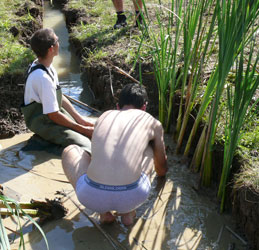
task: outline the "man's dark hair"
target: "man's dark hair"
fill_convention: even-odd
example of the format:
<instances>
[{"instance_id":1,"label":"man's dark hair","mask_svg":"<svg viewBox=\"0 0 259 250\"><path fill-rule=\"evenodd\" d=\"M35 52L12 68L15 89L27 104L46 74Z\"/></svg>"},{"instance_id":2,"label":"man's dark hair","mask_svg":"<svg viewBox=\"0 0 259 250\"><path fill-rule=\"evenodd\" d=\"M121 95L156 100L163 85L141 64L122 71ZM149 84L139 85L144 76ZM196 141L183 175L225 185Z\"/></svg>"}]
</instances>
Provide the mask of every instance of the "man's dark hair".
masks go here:
<instances>
[{"instance_id":1,"label":"man's dark hair","mask_svg":"<svg viewBox=\"0 0 259 250\"><path fill-rule=\"evenodd\" d=\"M118 104L120 109L122 109L124 105L133 105L135 108L140 109L147 101L147 94L144 86L137 84L132 83L130 84L125 85L120 94L119 98L119 102Z\"/></svg>"},{"instance_id":2,"label":"man's dark hair","mask_svg":"<svg viewBox=\"0 0 259 250\"><path fill-rule=\"evenodd\" d=\"M31 38L30 43L32 49L38 58L39 57L44 58L47 54L48 50L51 46L55 45L55 38L53 29L47 28L43 29L41 29L35 32Z\"/></svg>"}]
</instances>

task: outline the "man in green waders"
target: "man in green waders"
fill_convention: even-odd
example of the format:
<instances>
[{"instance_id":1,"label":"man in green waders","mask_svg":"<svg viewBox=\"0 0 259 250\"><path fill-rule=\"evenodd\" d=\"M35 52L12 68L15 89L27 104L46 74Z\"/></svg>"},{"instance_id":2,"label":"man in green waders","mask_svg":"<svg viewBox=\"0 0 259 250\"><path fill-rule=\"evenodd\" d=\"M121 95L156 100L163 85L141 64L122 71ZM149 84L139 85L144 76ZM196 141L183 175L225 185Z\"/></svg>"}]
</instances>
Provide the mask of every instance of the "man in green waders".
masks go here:
<instances>
[{"instance_id":1,"label":"man in green waders","mask_svg":"<svg viewBox=\"0 0 259 250\"><path fill-rule=\"evenodd\" d=\"M37 57L37 58L32 64L29 70L25 88L24 100L24 104L21 109L24 115L27 127L36 134L45 140L65 147L71 144L76 144L89 153L91 153L91 142L89 139L92 135L95 126L91 123L86 121L75 109L66 97L62 94L58 79L57 73L52 64L53 58L59 54L59 43L58 38L52 29L47 28L45 29L41 29L35 32L31 39L31 47Z\"/></svg>"}]
</instances>

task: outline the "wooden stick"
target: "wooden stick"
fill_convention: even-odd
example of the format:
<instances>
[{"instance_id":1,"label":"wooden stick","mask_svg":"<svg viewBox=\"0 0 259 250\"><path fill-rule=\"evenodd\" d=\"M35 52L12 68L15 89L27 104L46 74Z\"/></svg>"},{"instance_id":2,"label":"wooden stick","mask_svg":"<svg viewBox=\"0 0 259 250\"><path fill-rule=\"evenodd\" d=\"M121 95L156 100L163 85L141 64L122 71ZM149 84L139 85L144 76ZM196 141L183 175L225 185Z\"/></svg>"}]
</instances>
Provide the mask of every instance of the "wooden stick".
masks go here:
<instances>
[{"instance_id":1,"label":"wooden stick","mask_svg":"<svg viewBox=\"0 0 259 250\"><path fill-rule=\"evenodd\" d=\"M34 208L32 203L26 203L18 202L18 206L19 205L21 209L34 209L35 207L34 205ZM15 204L11 202L6 202L10 207L14 209L15 208L16 208ZM0 201L0 208L6 208L6 206L4 202Z\"/></svg>"},{"instance_id":2,"label":"wooden stick","mask_svg":"<svg viewBox=\"0 0 259 250\"><path fill-rule=\"evenodd\" d=\"M109 67L109 72L110 84L111 92L114 99L114 94L112 82L111 71Z\"/></svg>"},{"instance_id":3,"label":"wooden stick","mask_svg":"<svg viewBox=\"0 0 259 250\"><path fill-rule=\"evenodd\" d=\"M6 229L19 236L20 236L20 232L19 234L18 232L13 230L10 228L6 226L4 226Z\"/></svg>"},{"instance_id":4,"label":"wooden stick","mask_svg":"<svg viewBox=\"0 0 259 250\"><path fill-rule=\"evenodd\" d=\"M24 212L32 217L39 217L39 213L38 209L23 209ZM5 208L0 208L0 214L3 215L11 216L11 215L15 214L15 211L17 210L13 209L12 213L9 209ZM20 211L19 216L23 216L22 211L21 213Z\"/></svg>"},{"instance_id":5,"label":"wooden stick","mask_svg":"<svg viewBox=\"0 0 259 250\"><path fill-rule=\"evenodd\" d=\"M140 82L126 72L118 67L114 65L110 62L107 62L113 67L120 73L131 79L133 81L139 84L140 84Z\"/></svg>"},{"instance_id":6,"label":"wooden stick","mask_svg":"<svg viewBox=\"0 0 259 250\"><path fill-rule=\"evenodd\" d=\"M44 178L54 181L56 181L64 183L70 183L69 181L56 179L48 177L45 176L38 173L36 173L38 172L32 169L26 169L26 168L19 165L14 165L10 164L2 163L4 166L14 168L19 168L31 173Z\"/></svg>"},{"instance_id":7,"label":"wooden stick","mask_svg":"<svg viewBox=\"0 0 259 250\"><path fill-rule=\"evenodd\" d=\"M229 227L227 226L225 226L228 231L230 232L238 239L245 245L247 245L247 242L236 233Z\"/></svg>"},{"instance_id":8,"label":"wooden stick","mask_svg":"<svg viewBox=\"0 0 259 250\"><path fill-rule=\"evenodd\" d=\"M98 110L92 107L91 107L88 105L84 103L69 96L65 94L63 94L66 98L75 103L78 104L82 105L82 106L87 108L88 111L91 110L98 113L99 114L101 114L101 111Z\"/></svg>"},{"instance_id":9,"label":"wooden stick","mask_svg":"<svg viewBox=\"0 0 259 250\"><path fill-rule=\"evenodd\" d=\"M220 230L216 243L219 244L219 243L221 239L224 228L224 225L223 225Z\"/></svg>"}]
</instances>

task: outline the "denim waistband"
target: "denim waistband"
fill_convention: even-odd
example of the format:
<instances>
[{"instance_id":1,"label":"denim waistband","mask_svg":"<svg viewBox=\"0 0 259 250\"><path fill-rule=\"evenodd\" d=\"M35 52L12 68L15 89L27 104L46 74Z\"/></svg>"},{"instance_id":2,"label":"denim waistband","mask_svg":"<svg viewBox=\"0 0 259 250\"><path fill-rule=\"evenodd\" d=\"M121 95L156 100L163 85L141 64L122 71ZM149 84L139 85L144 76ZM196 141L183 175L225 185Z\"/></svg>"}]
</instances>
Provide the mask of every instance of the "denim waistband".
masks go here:
<instances>
[{"instance_id":1,"label":"denim waistband","mask_svg":"<svg viewBox=\"0 0 259 250\"><path fill-rule=\"evenodd\" d=\"M109 191L126 191L131 190L138 187L140 183L144 180L146 175L143 172L140 177L136 182L126 185L107 185L98 183L90 179L89 179L87 175L84 176L84 178L88 185L89 185L97 189Z\"/></svg>"}]
</instances>

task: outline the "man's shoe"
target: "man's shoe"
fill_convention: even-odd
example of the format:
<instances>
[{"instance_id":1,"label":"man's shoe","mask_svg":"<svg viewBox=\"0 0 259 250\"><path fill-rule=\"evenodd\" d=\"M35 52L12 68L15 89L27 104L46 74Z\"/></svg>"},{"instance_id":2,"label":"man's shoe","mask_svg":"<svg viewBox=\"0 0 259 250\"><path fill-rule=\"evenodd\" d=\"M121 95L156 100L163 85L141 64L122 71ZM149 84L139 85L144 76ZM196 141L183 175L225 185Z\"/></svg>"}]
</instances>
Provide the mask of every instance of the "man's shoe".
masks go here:
<instances>
[{"instance_id":1,"label":"man's shoe","mask_svg":"<svg viewBox=\"0 0 259 250\"><path fill-rule=\"evenodd\" d=\"M121 12L117 12L117 19L116 24L112 27L115 29L119 29L124 27L127 26L126 17L123 11L119 11Z\"/></svg>"},{"instance_id":2,"label":"man's shoe","mask_svg":"<svg viewBox=\"0 0 259 250\"><path fill-rule=\"evenodd\" d=\"M117 20L116 24L113 26L113 29L119 29L127 26L127 24L126 20L122 21Z\"/></svg>"}]
</instances>

